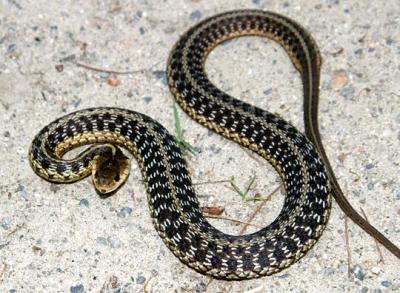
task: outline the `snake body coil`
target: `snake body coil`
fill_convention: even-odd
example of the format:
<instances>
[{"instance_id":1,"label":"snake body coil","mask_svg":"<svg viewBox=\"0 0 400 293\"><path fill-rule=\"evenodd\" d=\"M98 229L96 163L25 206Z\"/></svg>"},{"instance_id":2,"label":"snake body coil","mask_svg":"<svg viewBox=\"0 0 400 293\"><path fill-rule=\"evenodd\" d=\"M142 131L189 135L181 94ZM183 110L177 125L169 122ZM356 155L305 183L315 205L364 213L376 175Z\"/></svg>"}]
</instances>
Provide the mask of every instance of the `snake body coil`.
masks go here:
<instances>
[{"instance_id":1,"label":"snake body coil","mask_svg":"<svg viewBox=\"0 0 400 293\"><path fill-rule=\"evenodd\" d=\"M315 244L325 227L330 213L331 197L330 181L316 147L302 134L282 119L272 114L231 97L214 86L208 79L204 69L205 60L209 52L222 41L242 35L259 35L277 40L287 51L294 65L301 72L304 85L305 107L311 110L317 107L318 99L313 99L318 93L320 57L313 40L299 25L285 17L273 13L251 10L226 12L205 20L192 28L182 36L171 52L167 70L169 86L180 106L195 120L222 135L252 150L269 161L279 173L285 185L286 195L284 206L279 215L270 225L252 234L241 236L228 235L211 226L201 212L183 156L173 137L158 123L145 115L128 110L116 108L96 108L83 110L64 116L44 128L34 139L30 151L31 164L36 173L47 180L57 182L71 182L81 179L92 172L97 190L120 184L126 179L129 165L116 145L122 146L132 152L138 161L146 183L151 214L157 231L170 250L184 263L201 273L224 279L248 279L276 273L297 261ZM91 143L95 145L72 160L65 160L60 157L72 148ZM307 135L312 138L316 116L312 115L306 127ZM122 172L112 169L115 164L121 166Z\"/></svg>"}]
</instances>

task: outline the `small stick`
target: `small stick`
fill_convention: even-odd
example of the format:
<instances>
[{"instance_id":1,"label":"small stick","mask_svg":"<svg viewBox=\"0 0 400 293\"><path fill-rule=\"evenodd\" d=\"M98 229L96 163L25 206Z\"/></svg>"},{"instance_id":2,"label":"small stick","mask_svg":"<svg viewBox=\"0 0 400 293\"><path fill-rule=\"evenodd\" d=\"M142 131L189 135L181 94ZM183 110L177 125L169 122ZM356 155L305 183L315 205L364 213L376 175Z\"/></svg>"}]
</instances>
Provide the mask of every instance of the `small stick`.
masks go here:
<instances>
[{"instance_id":1,"label":"small stick","mask_svg":"<svg viewBox=\"0 0 400 293\"><path fill-rule=\"evenodd\" d=\"M22 10L22 7L17 1L13 0L9 0L10 3L14 5L20 10Z\"/></svg>"},{"instance_id":2,"label":"small stick","mask_svg":"<svg viewBox=\"0 0 400 293\"><path fill-rule=\"evenodd\" d=\"M356 179L353 180L355 181L360 181L361 178L360 175L350 169L349 172L357 177L356 178Z\"/></svg>"},{"instance_id":3,"label":"small stick","mask_svg":"<svg viewBox=\"0 0 400 293\"><path fill-rule=\"evenodd\" d=\"M25 223L24 223L20 225L15 226L17 227L16 228L9 232L6 237L9 237L15 233L22 228L26 227L25 226Z\"/></svg>"},{"instance_id":4,"label":"small stick","mask_svg":"<svg viewBox=\"0 0 400 293\"><path fill-rule=\"evenodd\" d=\"M264 206L265 206L266 202L270 200L274 194L278 192L282 185L281 183L277 188L272 191L258 206L253 212L250 216L247 221L249 223L251 223L255 217L261 210ZM239 233L239 235L243 235L244 233L247 229L249 225L247 224L245 224L241 229Z\"/></svg>"},{"instance_id":5,"label":"small stick","mask_svg":"<svg viewBox=\"0 0 400 293\"><path fill-rule=\"evenodd\" d=\"M8 264L4 263L3 268L0 273L0 282L1 280L3 276L3 275L7 269L7 265Z\"/></svg>"},{"instance_id":6,"label":"small stick","mask_svg":"<svg viewBox=\"0 0 400 293\"><path fill-rule=\"evenodd\" d=\"M9 110L9 105L7 103L0 99L0 103L4 108L5 110Z\"/></svg>"},{"instance_id":7,"label":"small stick","mask_svg":"<svg viewBox=\"0 0 400 293\"><path fill-rule=\"evenodd\" d=\"M111 74L120 75L126 75L140 73L145 71L148 69L142 69L131 71L123 71L109 70L91 66L75 61L76 62L73 62L76 66L84 68L90 70L98 72L102 72ZM157 65L156 63L155 65Z\"/></svg>"},{"instance_id":8,"label":"small stick","mask_svg":"<svg viewBox=\"0 0 400 293\"><path fill-rule=\"evenodd\" d=\"M345 227L345 237L347 253L348 271L348 278L352 277L351 276L351 253L349 241L348 228L348 218L349 217L345 216L345 223L344 221Z\"/></svg>"},{"instance_id":9,"label":"small stick","mask_svg":"<svg viewBox=\"0 0 400 293\"><path fill-rule=\"evenodd\" d=\"M201 182L193 183L193 185L202 185L211 184L226 183L231 181L229 180L218 180L214 181L209 181Z\"/></svg>"},{"instance_id":10,"label":"small stick","mask_svg":"<svg viewBox=\"0 0 400 293\"><path fill-rule=\"evenodd\" d=\"M149 283L153 278L153 276L150 276L150 277L146 282L144 285L143 290L144 293L148 293L149 292L147 286L148 288Z\"/></svg>"},{"instance_id":11,"label":"small stick","mask_svg":"<svg viewBox=\"0 0 400 293\"><path fill-rule=\"evenodd\" d=\"M345 48L342 47L338 48L336 51L329 53L335 57L341 54L342 52L343 54L344 49Z\"/></svg>"},{"instance_id":12,"label":"small stick","mask_svg":"<svg viewBox=\"0 0 400 293\"><path fill-rule=\"evenodd\" d=\"M380 246L376 239L374 237L374 239L376 246L378 252L380 256L380 260L379 261L383 263L384 263L383 255L381 250L380 247ZM367 222L369 222L369 221L365 212L362 208L360 208L363 215Z\"/></svg>"}]
</instances>

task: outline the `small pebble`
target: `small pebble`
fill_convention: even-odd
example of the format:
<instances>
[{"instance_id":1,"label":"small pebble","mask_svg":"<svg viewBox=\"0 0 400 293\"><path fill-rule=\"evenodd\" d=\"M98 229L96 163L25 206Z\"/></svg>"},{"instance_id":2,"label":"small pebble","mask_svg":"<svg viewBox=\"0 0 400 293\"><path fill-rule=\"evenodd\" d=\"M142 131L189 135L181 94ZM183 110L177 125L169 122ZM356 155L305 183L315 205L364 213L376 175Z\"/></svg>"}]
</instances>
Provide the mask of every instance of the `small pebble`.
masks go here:
<instances>
[{"instance_id":1,"label":"small pebble","mask_svg":"<svg viewBox=\"0 0 400 293\"><path fill-rule=\"evenodd\" d=\"M0 225L3 229L7 230L11 227L12 221L12 219L8 217L6 217L2 219L0 223Z\"/></svg>"},{"instance_id":2,"label":"small pebble","mask_svg":"<svg viewBox=\"0 0 400 293\"><path fill-rule=\"evenodd\" d=\"M111 77L107 79L107 84L111 86L115 87L121 84L121 80L115 78L111 78Z\"/></svg>"},{"instance_id":3,"label":"small pebble","mask_svg":"<svg viewBox=\"0 0 400 293\"><path fill-rule=\"evenodd\" d=\"M366 293L370 290L366 287L363 287L361 290L362 293Z\"/></svg>"},{"instance_id":4,"label":"small pebble","mask_svg":"<svg viewBox=\"0 0 400 293\"><path fill-rule=\"evenodd\" d=\"M16 192L22 192L26 189L25 188L23 185L19 184L18 185L16 189Z\"/></svg>"},{"instance_id":5,"label":"small pebble","mask_svg":"<svg viewBox=\"0 0 400 293\"><path fill-rule=\"evenodd\" d=\"M27 197L27 193L25 189L25 186L24 186L20 184L19 183L16 189L16 191L19 195L20 196L26 201L29 201L29 198Z\"/></svg>"},{"instance_id":6,"label":"small pebble","mask_svg":"<svg viewBox=\"0 0 400 293\"><path fill-rule=\"evenodd\" d=\"M123 207L117 214L117 216L121 218L125 218L131 214L132 212L132 208L128 207Z\"/></svg>"},{"instance_id":7,"label":"small pebble","mask_svg":"<svg viewBox=\"0 0 400 293\"><path fill-rule=\"evenodd\" d=\"M136 283L139 284L144 284L146 280L146 278L144 276L140 275L136 278Z\"/></svg>"},{"instance_id":8,"label":"small pebble","mask_svg":"<svg viewBox=\"0 0 400 293\"><path fill-rule=\"evenodd\" d=\"M372 169L374 166L374 164L370 163L366 165L366 169Z\"/></svg>"},{"instance_id":9,"label":"small pebble","mask_svg":"<svg viewBox=\"0 0 400 293\"><path fill-rule=\"evenodd\" d=\"M78 98L74 100L73 103L74 108L77 108L80 104L82 100L79 98Z\"/></svg>"},{"instance_id":10,"label":"small pebble","mask_svg":"<svg viewBox=\"0 0 400 293\"><path fill-rule=\"evenodd\" d=\"M143 99L146 103L150 103L148 102L152 101L152 97L150 96L144 96Z\"/></svg>"},{"instance_id":11,"label":"small pebble","mask_svg":"<svg viewBox=\"0 0 400 293\"><path fill-rule=\"evenodd\" d=\"M154 76L158 79L165 85L167 85L166 71L164 70L156 70L152 72Z\"/></svg>"},{"instance_id":12,"label":"small pebble","mask_svg":"<svg viewBox=\"0 0 400 293\"><path fill-rule=\"evenodd\" d=\"M97 237L96 240L97 243L103 245L107 246L108 244L108 242L106 238L104 237Z\"/></svg>"},{"instance_id":13,"label":"small pebble","mask_svg":"<svg viewBox=\"0 0 400 293\"><path fill-rule=\"evenodd\" d=\"M291 275L287 273L282 275L277 276L277 278L284 279L285 279L291 276Z\"/></svg>"},{"instance_id":14,"label":"small pebble","mask_svg":"<svg viewBox=\"0 0 400 293\"><path fill-rule=\"evenodd\" d=\"M395 191L396 199L399 200L400 200L400 189Z\"/></svg>"},{"instance_id":15,"label":"small pebble","mask_svg":"<svg viewBox=\"0 0 400 293\"><path fill-rule=\"evenodd\" d=\"M348 78L347 74L345 70L335 70L333 73L330 84L333 89L337 90L343 88L348 82Z\"/></svg>"},{"instance_id":16,"label":"small pebble","mask_svg":"<svg viewBox=\"0 0 400 293\"><path fill-rule=\"evenodd\" d=\"M122 246L122 245L121 241L117 238L110 236L108 238L107 236L107 241L109 246L112 248L118 248Z\"/></svg>"},{"instance_id":17,"label":"small pebble","mask_svg":"<svg viewBox=\"0 0 400 293\"><path fill-rule=\"evenodd\" d=\"M81 284L80 284L76 286L71 286L70 288L70 292L73 293L83 293L84 291L84 286Z\"/></svg>"},{"instance_id":18,"label":"small pebble","mask_svg":"<svg viewBox=\"0 0 400 293\"><path fill-rule=\"evenodd\" d=\"M55 68L58 72L62 72L64 69L64 65L62 64L57 64L56 66L55 64Z\"/></svg>"},{"instance_id":19,"label":"small pebble","mask_svg":"<svg viewBox=\"0 0 400 293\"><path fill-rule=\"evenodd\" d=\"M381 284L382 286L387 287L391 287L392 286L392 282L388 281L382 281Z\"/></svg>"},{"instance_id":20,"label":"small pebble","mask_svg":"<svg viewBox=\"0 0 400 293\"><path fill-rule=\"evenodd\" d=\"M266 89L263 93L265 94L263 95L270 96L272 93L272 88L270 88Z\"/></svg>"},{"instance_id":21,"label":"small pebble","mask_svg":"<svg viewBox=\"0 0 400 293\"><path fill-rule=\"evenodd\" d=\"M49 189L50 187L50 190L54 193L55 193L62 188L59 186L61 185L57 184L51 183Z\"/></svg>"},{"instance_id":22,"label":"small pebble","mask_svg":"<svg viewBox=\"0 0 400 293\"><path fill-rule=\"evenodd\" d=\"M353 98L354 97L355 89L354 90L353 86L350 85L345 87L341 90L340 94L346 99L349 100Z\"/></svg>"},{"instance_id":23,"label":"small pebble","mask_svg":"<svg viewBox=\"0 0 400 293\"><path fill-rule=\"evenodd\" d=\"M16 47L16 45L14 44L10 44L7 48L7 53L13 53L15 51Z\"/></svg>"},{"instance_id":24,"label":"small pebble","mask_svg":"<svg viewBox=\"0 0 400 293\"><path fill-rule=\"evenodd\" d=\"M361 281L363 281L364 280L365 274L362 270L362 269L359 265L355 265L352 270L356 278L360 280Z\"/></svg>"},{"instance_id":25,"label":"small pebble","mask_svg":"<svg viewBox=\"0 0 400 293\"><path fill-rule=\"evenodd\" d=\"M89 201L86 199L84 198L80 200L79 205L79 206L88 208L89 206Z\"/></svg>"},{"instance_id":26,"label":"small pebble","mask_svg":"<svg viewBox=\"0 0 400 293\"><path fill-rule=\"evenodd\" d=\"M355 54L357 55L361 55L363 51L360 47L359 49L355 50L354 53Z\"/></svg>"},{"instance_id":27,"label":"small pebble","mask_svg":"<svg viewBox=\"0 0 400 293\"><path fill-rule=\"evenodd\" d=\"M117 277L113 275L114 276L111 276L109 280L109 285L110 283L111 288L115 289L119 286L118 282L118 278ZM118 290L114 291L115 292L121 292L119 288Z\"/></svg>"},{"instance_id":28,"label":"small pebble","mask_svg":"<svg viewBox=\"0 0 400 293\"><path fill-rule=\"evenodd\" d=\"M207 289L208 285L206 283L202 282L201 282L197 284L196 284L194 288L194 292L199 293L207 292L208 291Z\"/></svg>"},{"instance_id":29,"label":"small pebble","mask_svg":"<svg viewBox=\"0 0 400 293\"><path fill-rule=\"evenodd\" d=\"M1 244L0 245L0 250L9 245L9 242Z\"/></svg>"},{"instance_id":30,"label":"small pebble","mask_svg":"<svg viewBox=\"0 0 400 293\"><path fill-rule=\"evenodd\" d=\"M118 248L122 246L122 245L121 241L117 238L112 236L105 237L99 236L101 237L97 237L96 240L97 243L102 245L111 247L112 248Z\"/></svg>"},{"instance_id":31,"label":"small pebble","mask_svg":"<svg viewBox=\"0 0 400 293\"><path fill-rule=\"evenodd\" d=\"M378 267L372 267L371 270L372 273L376 275L380 273L381 271L382 270Z\"/></svg>"},{"instance_id":32,"label":"small pebble","mask_svg":"<svg viewBox=\"0 0 400 293\"><path fill-rule=\"evenodd\" d=\"M375 182L368 182L367 187L370 191L371 190L373 189L375 184L373 183Z\"/></svg>"},{"instance_id":33,"label":"small pebble","mask_svg":"<svg viewBox=\"0 0 400 293\"><path fill-rule=\"evenodd\" d=\"M194 21L196 21L200 19L202 15L202 12L200 10L197 10L193 11L190 15L190 19Z\"/></svg>"},{"instance_id":34,"label":"small pebble","mask_svg":"<svg viewBox=\"0 0 400 293\"><path fill-rule=\"evenodd\" d=\"M386 43L387 45L391 45L395 43L395 40L390 37L386 39Z\"/></svg>"},{"instance_id":35,"label":"small pebble","mask_svg":"<svg viewBox=\"0 0 400 293\"><path fill-rule=\"evenodd\" d=\"M215 154L221 153L220 152L222 149L214 144L213 144L210 146L210 150Z\"/></svg>"},{"instance_id":36,"label":"small pebble","mask_svg":"<svg viewBox=\"0 0 400 293\"><path fill-rule=\"evenodd\" d=\"M70 62L75 60L76 59L76 55L74 54L70 54L72 55L69 55L65 57L60 59L60 62Z\"/></svg>"}]
</instances>

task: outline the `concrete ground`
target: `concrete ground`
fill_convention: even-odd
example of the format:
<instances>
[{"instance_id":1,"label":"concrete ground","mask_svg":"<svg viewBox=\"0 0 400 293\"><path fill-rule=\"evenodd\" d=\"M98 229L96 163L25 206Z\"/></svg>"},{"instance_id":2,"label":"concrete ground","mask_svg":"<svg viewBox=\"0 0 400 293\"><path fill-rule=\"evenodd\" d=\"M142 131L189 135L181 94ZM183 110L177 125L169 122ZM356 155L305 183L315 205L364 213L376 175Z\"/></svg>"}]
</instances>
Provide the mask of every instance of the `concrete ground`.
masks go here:
<instances>
[{"instance_id":1,"label":"concrete ground","mask_svg":"<svg viewBox=\"0 0 400 293\"><path fill-rule=\"evenodd\" d=\"M77 1L46 1L2 0L0 4L0 195L0 292L288 292L388 292L400 290L399 260L382 248L382 261L374 241L353 223L348 223L350 262L345 241L345 219L342 211L334 203L329 224L320 241L300 262L274 276L242 282L212 281L181 264L165 246L153 227L148 210L145 190L137 164L133 163L130 181L113 197L102 199L95 193L89 179L70 185L53 185L39 178L30 168L27 155L31 139L45 125L60 116L78 109L99 106L119 106L146 113L174 132L172 99L164 77L169 50L184 31L197 22L216 13L237 8L255 8L279 12L295 19L305 26L316 39L323 57L320 111L321 130L328 155L346 195L357 210L364 210L369 220L394 242L400 246L400 170L400 8L398 0L380 1L291 1L257 0L212 1L200 0L133 1L103 0ZM226 92L280 115L302 129L302 102L300 77L279 45L265 39L246 37L229 42L212 52L207 62L208 73L213 81ZM257 177L250 193L266 196L280 184L279 178L267 162L254 157L233 143L210 132L192 121L179 109L185 137L200 152L195 156L187 156L192 175L196 186L202 206L224 207L223 216L246 222L260 202L243 202L226 181L233 176L238 186L245 186L253 174ZM282 204L282 194L277 193L251 223L262 227L273 220ZM211 222L224 231L238 234L243 224L214 218ZM97 71L78 66L75 62L104 70ZM109 73L105 70L125 72L126 74ZM211 184L216 179L224 182Z\"/></svg>"}]
</instances>

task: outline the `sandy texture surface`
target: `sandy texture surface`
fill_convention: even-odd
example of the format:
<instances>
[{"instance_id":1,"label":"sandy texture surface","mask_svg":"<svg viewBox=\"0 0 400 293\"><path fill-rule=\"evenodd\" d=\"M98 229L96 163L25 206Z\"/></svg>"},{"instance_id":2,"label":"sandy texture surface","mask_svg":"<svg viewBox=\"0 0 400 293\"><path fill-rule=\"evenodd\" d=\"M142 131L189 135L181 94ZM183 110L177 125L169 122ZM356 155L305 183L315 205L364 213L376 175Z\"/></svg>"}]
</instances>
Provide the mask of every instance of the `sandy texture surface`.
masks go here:
<instances>
[{"instance_id":1,"label":"sandy texture surface","mask_svg":"<svg viewBox=\"0 0 400 293\"><path fill-rule=\"evenodd\" d=\"M345 218L335 203L329 224L320 241L300 262L274 276L243 282L212 281L184 266L165 246L153 227L148 210L145 190L137 164L133 163L130 181L113 197L102 199L96 194L89 179L70 185L54 185L42 180L34 174L29 165L27 154L31 139L45 125L61 115L80 109L97 106L119 106L146 113L174 132L172 98L166 83L165 72L168 53L181 34L193 24L216 13L237 8L255 8L280 12L297 20L309 30L318 42L323 58L320 111L321 130L328 154L344 191L357 210L363 209L372 223L400 246L400 170L400 8L398 0L380 1L277 1L271 0L197 1L133 1L101 0L79 1L41 1L5 0L0 2L0 267L0 292L7 292L219 292L384 292L400 290L399 261L382 248L383 262L373 240L352 223L348 225L351 259L349 264L345 242ZM215 83L230 94L277 113L303 130L301 80L285 53L275 42L247 36L224 44L212 52L207 62L208 73ZM266 196L281 184L278 177L268 163L252 157L238 146L208 131L191 120L179 109L185 137L200 153L195 156L187 156L194 183L234 178L240 187L245 186L253 174L257 176L251 194ZM245 221L260 203L243 202L227 182L196 186L202 206L224 206L224 217ZM252 223L262 227L273 220L282 204L282 193L272 197ZM225 220L211 220L225 232L238 233L243 225ZM75 62L99 68L127 73L115 74L78 67Z\"/></svg>"}]
</instances>

